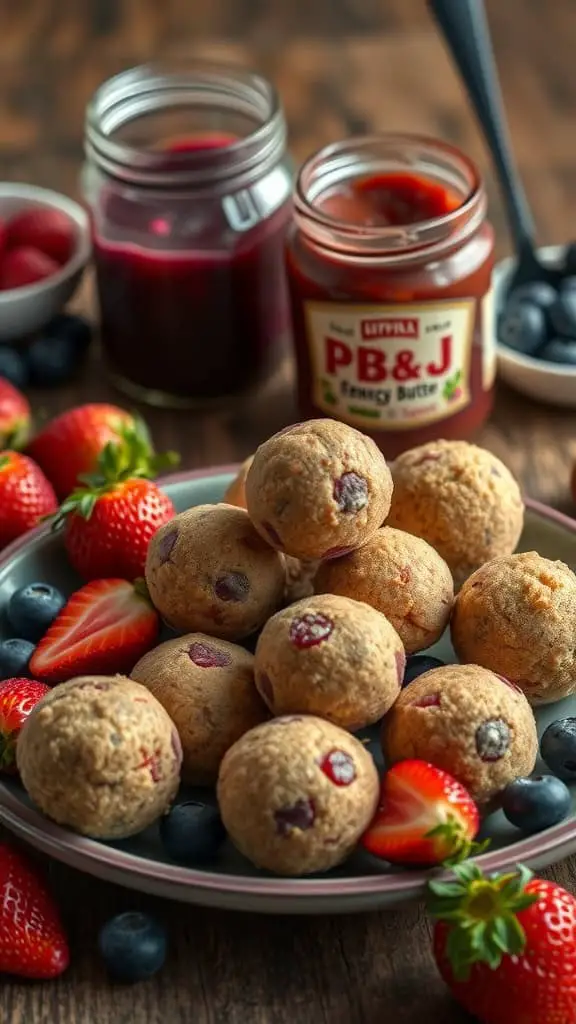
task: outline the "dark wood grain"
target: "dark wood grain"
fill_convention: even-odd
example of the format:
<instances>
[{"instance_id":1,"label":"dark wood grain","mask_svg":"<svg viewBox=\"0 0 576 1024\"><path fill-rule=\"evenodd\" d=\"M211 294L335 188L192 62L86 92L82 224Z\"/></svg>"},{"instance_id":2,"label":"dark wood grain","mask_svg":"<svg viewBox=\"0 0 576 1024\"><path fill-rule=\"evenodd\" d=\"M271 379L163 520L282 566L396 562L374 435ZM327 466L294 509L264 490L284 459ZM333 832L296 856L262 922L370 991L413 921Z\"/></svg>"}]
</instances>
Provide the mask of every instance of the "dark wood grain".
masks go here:
<instances>
[{"instance_id":1,"label":"dark wood grain","mask_svg":"<svg viewBox=\"0 0 576 1024\"><path fill-rule=\"evenodd\" d=\"M31 181L78 195L84 107L92 91L108 74L152 57L218 56L250 64L272 77L281 91L289 120L292 151L298 161L322 144L363 129L406 129L437 134L464 147L486 170L500 253L508 244L502 210L479 135L450 65L428 19L422 0L137 0L0 0L0 162L4 178ZM429 950L429 926L419 906L403 912L341 918L279 919L226 914L150 900L53 864L50 871L71 933L73 964L63 979L47 985L4 984L0 990L0 1024L357 1024L462 1024L469 1019L454 1006L437 977ZM576 5L570 0L490 0L488 6L517 155L543 240L558 241L576 233L576 85L573 56L576 33ZM530 494L573 512L568 485L572 460L576 455L575 416L536 405L501 387L494 414L480 439L514 468ZM159 445L180 448L185 468L239 459L294 415L289 365L256 404L206 415L154 413L149 417ZM170 927L171 947L166 969L155 979L134 989L112 988L105 979L95 949L98 926L117 910L150 905ZM82 382L64 392L35 396L38 416L47 415L88 398L117 398L108 388L96 354ZM575 861L558 865L551 874L572 889L576 888ZM87 281L78 305L91 308L91 284Z\"/></svg>"}]
</instances>

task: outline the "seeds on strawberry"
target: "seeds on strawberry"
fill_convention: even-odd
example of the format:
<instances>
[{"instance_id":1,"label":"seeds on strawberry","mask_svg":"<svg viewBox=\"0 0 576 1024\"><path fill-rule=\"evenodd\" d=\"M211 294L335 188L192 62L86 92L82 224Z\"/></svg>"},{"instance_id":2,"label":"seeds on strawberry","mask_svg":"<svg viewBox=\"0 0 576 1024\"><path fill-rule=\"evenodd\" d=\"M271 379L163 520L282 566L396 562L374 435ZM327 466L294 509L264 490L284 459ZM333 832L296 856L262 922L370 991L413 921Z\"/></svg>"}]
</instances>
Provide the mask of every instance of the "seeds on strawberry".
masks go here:
<instances>
[{"instance_id":1,"label":"seeds on strawberry","mask_svg":"<svg viewBox=\"0 0 576 1024\"><path fill-rule=\"evenodd\" d=\"M38 466L30 458L14 451L0 451L0 549L40 523L43 517L53 514L57 507L56 497L51 486Z\"/></svg>"},{"instance_id":2,"label":"seeds on strawberry","mask_svg":"<svg viewBox=\"0 0 576 1024\"><path fill-rule=\"evenodd\" d=\"M159 629L159 619L150 602L129 582L118 579L106 579L91 582L73 594L38 646L30 662L30 671L39 678L52 684L86 674L105 675L130 671L136 663L156 642Z\"/></svg>"},{"instance_id":3,"label":"seeds on strawberry","mask_svg":"<svg viewBox=\"0 0 576 1024\"><path fill-rule=\"evenodd\" d=\"M22 852L5 843L0 843L0 972L38 980L54 978L65 971L69 963L69 948L57 908L40 875Z\"/></svg>"},{"instance_id":4,"label":"seeds on strawberry","mask_svg":"<svg viewBox=\"0 0 576 1024\"><path fill-rule=\"evenodd\" d=\"M25 678L11 678L0 683L0 771L11 773L15 772L15 758L16 742L20 731L27 717L38 702L50 690L45 684Z\"/></svg>"}]
</instances>

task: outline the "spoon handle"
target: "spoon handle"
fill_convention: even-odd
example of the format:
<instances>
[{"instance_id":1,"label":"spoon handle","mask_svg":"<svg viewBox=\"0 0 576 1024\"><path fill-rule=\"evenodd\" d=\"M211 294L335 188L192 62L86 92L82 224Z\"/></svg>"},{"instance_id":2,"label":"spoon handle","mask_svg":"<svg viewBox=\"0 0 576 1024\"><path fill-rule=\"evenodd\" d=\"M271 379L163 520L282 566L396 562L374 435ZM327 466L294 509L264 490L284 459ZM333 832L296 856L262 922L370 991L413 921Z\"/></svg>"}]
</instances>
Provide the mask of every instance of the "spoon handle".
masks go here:
<instances>
[{"instance_id":1,"label":"spoon handle","mask_svg":"<svg viewBox=\"0 0 576 1024\"><path fill-rule=\"evenodd\" d=\"M428 0L428 6L442 34L463 81L494 161L508 216L510 226L517 252L522 253L533 248L534 225L524 190L514 163L486 16L482 0Z\"/></svg>"}]
</instances>

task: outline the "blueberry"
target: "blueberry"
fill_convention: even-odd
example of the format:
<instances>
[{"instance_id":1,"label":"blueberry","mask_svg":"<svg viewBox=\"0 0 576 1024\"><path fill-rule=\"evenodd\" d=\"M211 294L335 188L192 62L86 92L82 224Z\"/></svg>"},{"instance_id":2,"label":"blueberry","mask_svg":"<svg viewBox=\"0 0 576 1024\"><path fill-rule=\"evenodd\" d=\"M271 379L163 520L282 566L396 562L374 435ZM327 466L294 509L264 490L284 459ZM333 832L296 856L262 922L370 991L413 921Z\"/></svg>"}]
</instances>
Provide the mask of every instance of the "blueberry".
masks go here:
<instances>
[{"instance_id":1,"label":"blueberry","mask_svg":"<svg viewBox=\"0 0 576 1024\"><path fill-rule=\"evenodd\" d=\"M502 344L517 351L529 354L534 354L546 340L546 316L542 308L531 301L525 300L508 304L498 319L498 338Z\"/></svg>"},{"instance_id":2,"label":"blueberry","mask_svg":"<svg viewBox=\"0 0 576 1024\"><path fill-rule=\"evenodd\" d=\"M572 288L563 288L560 292L554 304L550 309L550 321L555 332L562 336L576 339L576 289Z\"/></svg>"},{"instance_id":3,"label":"blueberry","mask_svg":"<svg viewBox=\"0 0 576 1024\"><path fill-rule=\"evenodd\" d=\"M541 831L558 823L566 817L571 807L571 794L564 782L553 775L542 775L530 778L518 778L507 786L502 795L502 809L507 819L514 825L526 833L533 833Z\"/></svg>"},{"instance_id":4,"label":"blueberry","mask_svg":"<svg viewBox=\"0 0 576 1024\"><path fill-rule=\"evenodd\" d=\"M563 268L564 272L568 275L572 275L576 274L576 243L571 243L566 248L564 253Z\"/></svg>"},{"instance_id":5,"label":"blueberry","mask_svg":"<svg viewBox=\"0 0 576 1024\"><path fill-rule=\"evenodd\" d=\"M116 916L107 922L100 931L98 941L99 950L109 975L117 981L132 983L148 979L162 967L166 958L167 942L165 929L152 916L139 912L127 912Z\"/></svg>"},{"instance_id":6,"label":"blueberry","mask_svg":"<svg viewBox=\"0 0 576 1024\"><path fill-rule=\"evenodd\" d=\"M550 770L557 776L565 781L576 781L576 718L570 717L555 721L549 725L542 735L540 747L541 756Z\"/></svg>"},{"instance_id":7,"label":"blueberry","mask_svg":"<svg viewBox=\"0 0 576 1024\"><path fill-rule=\"evenodd\" d=\"M551 284L545 281L532 281L517 287L509 294L508 303L511 304L527 300L545 310L549 308L555 301L557 297L557 291Z\"/></svg>"},{"instance_id":8,"label":"blueberry","mask_svg":"<svg viewBox=\"0 0 576 1024\"><path fill-rule=\"evenodd\" d=\"M444 666L444 662L437 658L426 655L415 655L408 658L403 680L403 687L414 681L417 677L430 670Z\"/></svg>"},{"instance_id":9,"label":"blueberry","mask_svg":"<svg viewBox=\"0 0 576 1024\"><path fill-rule=\"evenodd\" d=\"M572 291L576 288L576 276L572 275L562 279L559 286L559 291L562 293Z\"/></svg>"},{"instance_id":10,"label":"blueberry","mask_svg":"<svg viewBox=\"0 0 576 1024\"><path fill-rule=\"evenodd\" d=\"M67 337L74 341L75 345L83 352L87 350L92 340L93 334L92 327L88 320L78 315L66 314L58 314L47 326L44 333L50 337Z\"/></svg>"},{"instance_id":11,"label":"blueberry","mask_svg":"<svg viewBox=\"0 0 576 1024\"><path fill-rule=\"evenodd\" d=\"M15 634L36 643L42 638L66 602L65 598L55 587L43 582L29 584L13 593L8 604L7 611L8 620Z\"/></svg>"},{"instance_id":12,"label":"blueberry","mask_svg":"<svg viewBox=\"0 0 576 1024\"><path fill-rule=\"evenodd\" d=\"M13 348L0 344L0 376L6 379L18 389L24 389L28 383L28 369L25 361L20 352Z\"/></svg>"},{"instance_id":13,"label":"blueberry","mask_svg":"<svg viewBox=\"0 0 576 1024\"><path fill-rule=\"evenodd\" d=\"M27 358L31 383L40 387L54 387L62 385L73 379L80 365L83 353L72 337L42 335L33 341L28 350Z\"/></svg>"},{"instance_id":14,"label":"blueberry","mask_svg":"<svg viewBox=\"0 0 576 1024\"><path fill-rule=\"evenodd\" d=\"M6 679L16 677L25 677L29 675L28 665L35 648L34 645L27 640L14 638L0 641L0 679Z\"/></svg>"},{"instance_id":15,"label":"blueberry","mask_svg":"<svg viewBox=\"0 0 576 1024\"><path fill-rule=\"evenodd\" d=\"M576 365L576 339L572 340L564 338L557 337L545 343L537 354L538 358L548 362L564 365Z\"/></svg>"},{"instance_id":16,"label":"blueberry","mask_svg":"<svg viewBox=\"0 0 576 1024\"><path fill-rule=\"evenodd\" d=\"M168 855L174 860L195 863L201 863L213 860L227 835L217 808L197 801L187 801L174 806L160 822L160 837Z\"/></svg>"}]
</instances>

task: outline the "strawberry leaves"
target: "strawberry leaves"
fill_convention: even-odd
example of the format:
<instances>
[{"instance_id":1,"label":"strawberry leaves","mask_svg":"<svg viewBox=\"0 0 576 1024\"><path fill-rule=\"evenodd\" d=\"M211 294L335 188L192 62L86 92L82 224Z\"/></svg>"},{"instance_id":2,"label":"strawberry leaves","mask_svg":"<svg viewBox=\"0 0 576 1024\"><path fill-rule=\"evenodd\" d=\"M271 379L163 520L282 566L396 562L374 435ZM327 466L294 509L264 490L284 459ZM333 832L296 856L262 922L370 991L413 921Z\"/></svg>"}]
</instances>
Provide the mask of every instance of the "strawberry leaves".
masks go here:
<instances>
[{"instance_id":1,"label":"strawberry leaves","mask_svg":"<svg viewBox=\"0 0 576 1024\"><path fill-rule=\"evenodd\" d=\"M442 864L446 867L451 867L468 859L472 856L477 856L484 852L490 846L490 838L478 843L468 838L463 829L462 822L453 815L449 815L447 821L438 825L426 833L424 839L437 839L439 850L445 852L441 856Z\"/></svg>"},{"instance_id":2,"label":"strawberry leaves","mask_svg":"<svg viewBox=\"0 0 576 1024\"><path fill-rule=\"evenodd\" d=\"M53 529L58 529L71 514L77 514L88 520L91 517L98 499L128 480L137 479L152 479L165 469L176 467L179 461L178 453L171 451L161 454L156 453L153 448L147 426L141 418L135 416L132 423L118 425L119 441L107 443L100 454L95 472L90 474L80 475L79 480L81 486L74 490L62 504L53 521Z\"/></svg>"},{"instance_id":3,"label":"strawberry leaves","mask_svg":"<svg viewBox=\"0 0 576 1024\"><path fill-rule=\"evenodd\" d=\"M428 885L427 910L432 917L448 925L446 952L456 979L463 982L468 978L471 967L476 963L486 963L493 971L499 967L504 955L519 955L525 950L526 936L517 915L537 901L538 896L525 890L533 874L524 866L519 866L516 872L494 877L486 876L473 860L453 866L455 881L431 880Z\"/></svg>"}]
</instances>

